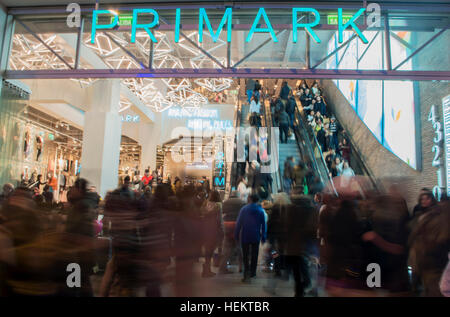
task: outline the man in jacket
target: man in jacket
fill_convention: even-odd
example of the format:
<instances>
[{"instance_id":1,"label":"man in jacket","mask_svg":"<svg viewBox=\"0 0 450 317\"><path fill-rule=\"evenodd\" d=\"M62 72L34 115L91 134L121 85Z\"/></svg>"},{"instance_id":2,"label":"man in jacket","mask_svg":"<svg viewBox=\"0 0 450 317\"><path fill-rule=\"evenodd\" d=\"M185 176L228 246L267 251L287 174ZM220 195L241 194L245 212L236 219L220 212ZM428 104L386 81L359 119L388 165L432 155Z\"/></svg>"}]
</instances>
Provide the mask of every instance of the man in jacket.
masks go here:
<instances>
[{"instance_id":1,"label":"man in jacket","mask_svg":"<svg viewBox=\"0 0 450 317\"><path fill-rule=\"evenodd\" d=\"M294 126L294 120L295 110L297 105L296 102L295 98L291 93L291 97L290 95L286 108L286 111L289 116L290 120L290 126L293 130Z\"/></svg>"},{"instance_id":2,"label":"man in jacket","mask_svg":"<svg viewBox=\"0 0 450 317\"><path fill-rule=\"evenodd\" d=\"M274 123L273 121L274 126L279 126L279 118L281 113L285 111L285 108L283 102L278 98L275 103L274 115L273 119Z\"/></svg>"},{"instance_id":3,"label":"man in jacket","mask_svg":"<svg viewBox=\"0 0 450 317\"><path fill-rule=\"evenodd\" d=\"M289 128L290 124L290 120L289 116L286 111L282 111L279 116L279 120L280 138L280 142L283 143L287 143L288 137Z\"/></svg>"},{"instance_id":4,"label":"man in jacket","mask_svg":"<svg viewBox=\"0 0 450 317\"><path fill-rule=\"evenodd\" d=\"M255 81L251 78L246 81L246 91L248 103L249 105L251 101L251 98L253 95L255 88Z\"/></svg>"},{"instance_id":5,"label":"man in jacket","mask_svg":"<svg viewBox=\"0 0 450 317\"><path fill-rule=\"evenodd\" d=\"M285 80L282 84L282 87L280 93L280 98L287 101L290 93L291 93L291 89L286 81Z\"/></svg>"},{"instance_id":6,"label":"man in jacket","mask_svg":"<svg viewBox=\"0 0 450 317\"><path fill-rule=\"evenodd\" d=\"M329 129L332 134L331 144L331 148L336 149L334 150L338 149L338 133L340 132L340 128L339 124L334 116L332 116L330 120L330 122Z\"/></svg>"},{"instance_id":7,"label":"man in jacket","mask_svg":"<svg viewBox=\"0 0 450 317\"><path fill-rule=\"evenodd\" d=\"M308 107L312 102L313 98L312 94L311 94L309 89L306 89L302 96L301 94L300 100L303 107Z\"/></svg>"},{"instance_id":8,"label":"man in jacket","mask_svg":"<svg viewBox=\"0 0 450 317\"><path fill-rule=\"evenodd\" d=\"M259 200L259 196L254 194L249 197L249 203L241 209L236 223L235 234L235 240L241 242L243 256L244 270L244 275L243 282L249 282L251 277L256 277L257 261L258 260L259 246L260 242L265 243L267 234L266 230L265 213L262 207L258 204Z\"/></svg>"}]
</instances>

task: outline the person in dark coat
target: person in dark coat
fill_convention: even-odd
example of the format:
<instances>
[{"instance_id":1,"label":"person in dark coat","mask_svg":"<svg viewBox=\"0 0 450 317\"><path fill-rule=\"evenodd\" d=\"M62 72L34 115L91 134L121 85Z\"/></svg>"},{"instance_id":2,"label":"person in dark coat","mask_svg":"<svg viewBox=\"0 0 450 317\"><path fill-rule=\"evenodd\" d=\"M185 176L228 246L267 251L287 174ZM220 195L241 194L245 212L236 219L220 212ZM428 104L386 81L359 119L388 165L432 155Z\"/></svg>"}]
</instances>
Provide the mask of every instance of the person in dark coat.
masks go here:
<instances>
[{"instance_id":1,"label":"person in dark coat","mask_svg":"<svg viewBox=\"0 0 450 317\"><path fill-rule=\"evenodd\" d=\"M311 93L309 89L305 89L304 93L300 96L300 100L303 107L307 107L311 104L313 99L313 95Z\"/></svg>"},{"instance_id":2,"label":"person in dark coat","mask_svg":"<svg viewBox=\"0 0 450 317\"><path fill-rule=\"evenodd\" d=\"M309 252L312 244L316 244L316 234L318 223L318 218L311 201L308 197L304 196L297 192L290 196L292 204L287 207L282 219L284 240L285 240L284 246L281 252L283 254L287 267L292 270L295 282L295 297L303 297L305 294L305 289L309 287L311 280L309 272Z\"/></svg>"},{"instance_id":3,"label":"person in dark coat","mask_svg":"<svg viewBox=\"0 0 450 317\"><path fill-rule=\"evenodd\" d=\"M82 285L81 289L74 291L73 296L93 296L92 287L90 281L90 273L94 265L93 260L94 256L93 249L95 234L95 229L94 225L95 217L93 206L95 206L94 196L90 195L88 191L88 182L84 179L78 179L67 195L71 206L67 216L66 228L65 232L73 235L73 238L82 241L84 245L81 252L75 252L74 263L80 263L81 269L86 274L82 274ZM73 248L76 249L78 246L74 244Z\"/></svg>"},{"instance_id":4,"label":"person in dark coat","mask_svg":"<svg viewBox=\"0 0 450 317\"><path fill-rule=\"evenodd\" d=\"M321 147L322 152L326 152L328 150L327 145L326 137L326 133L324 129L321 121L319 120L318 124L320 127L320 128L317 132L317 133L316 137L318 142Z\"/></svg>"},{"instance_id":5,"label":"person in dark coat","mask_svg":"<svg viewBox=\"0 0 450 317\"><path fill-rule=\"evenodd\" d=\"M287 143L288 137L289 128L290 124L290 120L289 116L286 111L282 111L279 116L279 123L280 135L280 139L281 143Z\"/></svg>"},{"instance_id":6,"label":"person in dark coat","mask_svg":"<svg viewBox=\"0 0 450 317\"><path fill-rule=\"evenodd\" d=\"M240 211L245 205L244 201L238 197L237 191L232 191L229 198L224 201L222 209L225 233L224 241L223 256L221 261L219 269L219 273L223 274L232 273L232 272L228 270L227 265L233 255L238 247L238 245L234 239L234 232L236 224L237 219Z\"/></svg>"},{"instance_id":7,"label":"person in dark coat","mask_svg":"<svg viewBox=\"0 0 450 317\"><path fill-rule=\"evenodd\" d=\"M286 106L286 111L289 116L290 120L290 126L292 130L294 127L295 110L297 106L297 104L294 96L291 93L291 95Z\"/></svg>"},{"instance_id":8,"label":"person in dark coat","mask_svg":"<svg viewBox=\"0 0 450 317\"><path fill-rule=\"evenodd\" d=\"M282 84L281 90L280 93L280 98L286 101L287 101L289 96L291 92L291 88L288 85L287 81L284 81Z\"/></svg>"},{"instance_id":9,"label":"person in dark coat","mask_svg":"<svg viewBox=\"0 0 450 317\"><path fill-rule=\"evenodd\" d=\"M327 115L327 111L326 106L321 97L319 96L316 97L316 102L314 106L314 111L317 112L315 113L320 112L321 115Z\"/></svg>"}]
</instances>

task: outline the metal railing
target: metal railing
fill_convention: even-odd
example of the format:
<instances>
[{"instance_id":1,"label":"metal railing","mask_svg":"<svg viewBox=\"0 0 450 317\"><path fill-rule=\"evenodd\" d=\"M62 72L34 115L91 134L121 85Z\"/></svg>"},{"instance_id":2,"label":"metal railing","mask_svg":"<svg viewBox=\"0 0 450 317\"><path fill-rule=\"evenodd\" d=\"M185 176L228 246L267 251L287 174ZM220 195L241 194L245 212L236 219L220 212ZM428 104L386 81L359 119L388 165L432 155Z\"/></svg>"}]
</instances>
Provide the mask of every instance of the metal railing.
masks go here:
<instances>
[{"instance_id":1,"label":"metal railing","mask_svg":"<svg viewBox=\"0 0 450 317\"><path fill-rule=\"evenodd\" d=\"M234 149L233 153L233 161L231 165L230 173L228 173L230 178L228 183L229 185L228 191L228 195L230 195L233 187L236 188L238 179L237 163L234 159L237 155L236 150L237 152L237 140L236 133L234 133L233 140L233 145ZM240 126L241 122L241 118L242 106L241 102L238 97L238 100L236 106L235 116L234 120L235 124L235 128L241 127Z\"/></svg>"},{"instance_id":2,"label":"metal railing","mask_svg":"<svg viewBox=\"0 0 450 317\"><path fill-rule=\"evenodd\" d=\"M270 154L271 159L278 163L278 167L276 172L272 174L274 182L272 184L272 194L277 193L282 187L282 182L281 175L279 171L279 151L278 147L276 152L271 154L271 146L273 141L272 138L272 132L271 128L273 127L272 115L271 114L270 103L267 99L262 97L263 100L261 104L263 111L264 121L264 125L267 129L268 137L267 136L268 152L269 156ZM278 142L276 141L278 145Z\"/></svg>"},{"instance_id":3,"label":"metal railing","mask_svg":"<svg viewBox=\"0 0 450 317\"><path fill-rule=\"evenodd\" d=\"M375 190L379 190L379 184L377 183L373 174L367 167L362 158L362 155L354 144L355 144L351 135L350 134L346 134L347 143L350 148L351 158L350 166L355 172L355 174L360 174L368 177L372 185ZM324 96L321 96L323 101L327 109L330 113L330 108L325 100Z\"/></svg>"}]
</instances>

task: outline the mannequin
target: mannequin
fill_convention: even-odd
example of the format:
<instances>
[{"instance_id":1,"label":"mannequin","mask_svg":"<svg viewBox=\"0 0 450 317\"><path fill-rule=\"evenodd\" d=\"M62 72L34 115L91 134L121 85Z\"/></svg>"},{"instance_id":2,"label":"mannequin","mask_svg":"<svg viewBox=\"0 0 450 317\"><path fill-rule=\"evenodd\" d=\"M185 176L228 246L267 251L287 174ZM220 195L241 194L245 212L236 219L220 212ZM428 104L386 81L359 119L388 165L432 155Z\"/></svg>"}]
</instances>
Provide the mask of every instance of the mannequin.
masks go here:
<instances>
[{"instance_id":1,"label":"mannequin","mask_svg":"<svg viewBox=\"0 0 450 317\"><path fill-rule=\"evenodd\" d=\"M44 141L42 137L39 135L37 135L36 138L36 148L37 152L36 161L39 161L40 155L41 155Z\"/></svg>"},{"instance_id":2,"label":"mannequin","mask_svg":"<svg viewBox=\"0 0 450 317\"><path fill-rule=\"evenodd\" d=\"M23 149L25 157L26 159L29 156L30 152L31 135L30 134L29 128L27 128L24 135L24 147Z\"/></svg>"},{"instance_id":3,"label":"mannequin","mask_svg":"<svg viewBox=\"0 0 450 317\"><path fill-rule=\"evenodd\" d=\"M19 122L15 122L14 124L14 128L12 130L13 147L13 155L15 156L17 155L19 151L20 135L20 131Z\"/></svg>"}]
</instances>

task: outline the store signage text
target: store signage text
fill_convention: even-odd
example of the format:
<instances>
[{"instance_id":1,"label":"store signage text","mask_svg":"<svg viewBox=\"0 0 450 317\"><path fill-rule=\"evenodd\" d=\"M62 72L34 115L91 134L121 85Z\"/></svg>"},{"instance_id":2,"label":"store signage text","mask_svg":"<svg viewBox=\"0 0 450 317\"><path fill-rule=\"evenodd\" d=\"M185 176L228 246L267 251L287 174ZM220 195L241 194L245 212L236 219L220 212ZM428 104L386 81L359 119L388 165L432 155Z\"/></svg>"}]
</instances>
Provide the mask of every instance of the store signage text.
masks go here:
<instances>
[{"instance_id":1,"label":"store signage text","mask_svg":"<svg viewBox=\"0 0 450 317\"><path fill-rule=\"evenodd\" d=\"M118 12L111 10L93 10L92 18L91 39L91 43L95 44L97 30L110 30L122 25L127 25L131 24L131 43L135 43L136 39L136 34L138 30L145 30L152 41L158 42L151 30L158 27L160 22L159 15L156 10L149 8L134 8L131 17L127 14L122 18ZM320 23L320 14L315 8L292 8L291 22L292 28L292 39L293 43L297 43L299 29L305 29L317 44L322 42L313 29ZM217 30L214 31L211 24L206 11L204 8L199 8L198 25L198 39L201 44L203 40L204 27L206 27L213 41L217 42L223 29L226 27L227 33L227 42L231 42L232 38L232 22L233 8L226 9ZM363 43L367 44L369 42L356 23L357 19L363 16L366 9L362 8L352 15L343 15L343 9L338 7L337 18L337 22L332 15L332 18L328 20L338 25L338 39L339 43L343 43L343 32L346 30L352 30L356 33ZM264 8L259 8L245 41L250 43L255 33L269 33L273 42L279 42L269 18ZM181 9L177 8L175 12L174 38L175 44L179 42L181 26ZM374 9L367 17L368 21L372 21L371 25L375 24L378 25L380 20L380 12L379 7L370 6ZM306 14L314 14L314 20L305 22L299 19L299 14ZM106 24L99 24L99 16L110 16L110 23ZM153 20L149 23L139 23L139 17L152 16Z\"/></svg>"},{"instance_id":2,"label":"store signage text","mask_svg":"<svg viewBox=\"0 0 450 317\"><path fill-rule=\"evenodd\" d=\"M440 202L441 198L443 185L443 173L441 161L441 142L443 138L441 123L437 120L436 115L436 109L435 105L432 105L429 112L428 119L432 124L435 135L433 139L434 144L432 148L432 152L434 153L434 157L432 162L432 166L437 168L437 185L433 187L433 193L436 199Z\"/></svg>"},{"instance_id":3,"label":"store signage text","mask_svg":"<svg viewBox=\"0 0 450 317\"><path fill-rule=\"evenodd\" d=\"M126 116L121 116L121 121L123 122L127 122L136 123L140 122L140 116L138 115L124 115Z\"/></svg>"},{"instance_id":4,"label":"store signage text","mask_svg":"<svg viewBox=\"0 0 450 317\"><path fill-rule=\"evenodd\" d=\"M200 108L190 109L179 107L171 107L167 112L167 117L175 119L187 119L186 125L188 129L197 130L224 130L233 128L233 122L230 120L221 120L219 117L219 110L217 109Z\"/></svg>"},{"instance_id":5,"label":"store signage text","mask_svg":"<svg viewBox=\"0 0 450 317\"><path fill-rule=\"evenodd\" d=\"M189 129L208 130L218 130L216 129L224 130L233 128L233 122L230 120L219 120L191 119L187 121L187 126Z\"/></svg>"},{"instance_id":6,"label":"store signage text","mask_svg":"<svg viewBox=\"0 0 450 317\"><path fill-rule=\"evenodd\" d=\"M215 165L214 178L213 185L216 187L221 188L225 188L225 184L224 163L224 152L217 152Z\"/></svg>"},{"instance_id":7,"label":"store signage text","mask_svg":"<svg viewBox=\"0 0 450 317\"><path fill-rule=\"evenodd\" d=\"M168 110L168 117L171 118L207 118L209 119L218 118L219 114L217 109L196 108L191 110L189 109L178 107L173 107Z\"/></svg>"}]
</instances>

